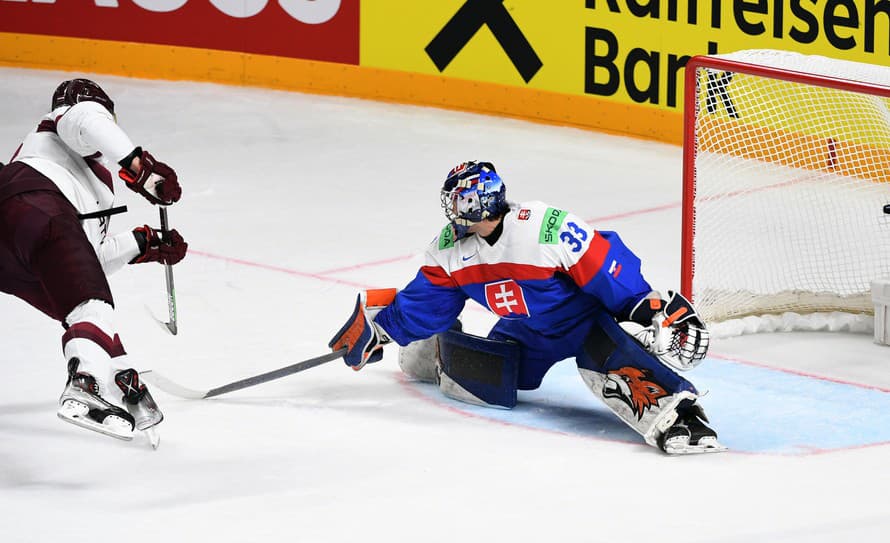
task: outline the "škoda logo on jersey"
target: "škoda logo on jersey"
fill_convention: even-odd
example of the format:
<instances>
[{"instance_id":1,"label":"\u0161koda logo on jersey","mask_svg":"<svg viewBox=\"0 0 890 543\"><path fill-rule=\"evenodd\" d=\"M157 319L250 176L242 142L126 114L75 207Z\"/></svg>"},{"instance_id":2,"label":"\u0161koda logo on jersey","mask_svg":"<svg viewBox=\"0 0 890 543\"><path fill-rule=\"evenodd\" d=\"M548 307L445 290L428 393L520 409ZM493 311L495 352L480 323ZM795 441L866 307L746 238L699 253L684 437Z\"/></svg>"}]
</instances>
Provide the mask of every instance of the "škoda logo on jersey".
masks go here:
<instances>
[{"instance_id":1,"label":"\u0161koda logo on jersey","mask_svg":"<svg viewBox=\"0 0 890 543\"><path fill-rule=\"evenodd\" d=\"M553 208L548 208L545 213L539 234L539 244L556 244L559 242L557 235L567 214L566 211Z\"/></svg>"},{"instance_id":2,"label":"\u0161koda logo on jersey","mask_svg":"<svg viewBox=\"0 0 890 543\"><path fill-rule=\"evenodd\" d=\"M524 318L529 316L528 310L521 287L514 280L505 280L485 285L485 294L487 305L492 312L502 317L511 318Z\"/></svg>"},{"instance_id":3,"label":"\u0161koda logo on jersey","mask_svg":"<svg viewBox=\"0 0 890 543\"><path fill-rule=\"evenodd\" d=\"M440 233L438 246L439 250L449 249L454 246L455 238L455 234L453 226L450 223L444 227Z\"/></svg>"}]
</instances>

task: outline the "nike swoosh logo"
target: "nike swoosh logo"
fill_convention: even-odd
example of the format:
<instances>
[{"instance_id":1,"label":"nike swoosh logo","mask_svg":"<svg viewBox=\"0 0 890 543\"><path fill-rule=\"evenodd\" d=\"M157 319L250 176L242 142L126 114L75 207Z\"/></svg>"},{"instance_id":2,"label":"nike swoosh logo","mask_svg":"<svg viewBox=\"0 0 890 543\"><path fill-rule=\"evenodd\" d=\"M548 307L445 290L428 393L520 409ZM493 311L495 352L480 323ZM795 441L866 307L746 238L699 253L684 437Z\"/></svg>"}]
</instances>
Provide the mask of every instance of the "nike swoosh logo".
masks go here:
<instances>
[{"instance_id":1,"label":"nike swoosh logo","mask_svg":"<svg viewBox=\"0 0 890 543\"><path fill-rule=\"evenodd\" d=\"M463 262L464 261L467 261L475 257L479 253L474 253L474 254L467 257L462 257Z\"/></svg>"}]
</instances>

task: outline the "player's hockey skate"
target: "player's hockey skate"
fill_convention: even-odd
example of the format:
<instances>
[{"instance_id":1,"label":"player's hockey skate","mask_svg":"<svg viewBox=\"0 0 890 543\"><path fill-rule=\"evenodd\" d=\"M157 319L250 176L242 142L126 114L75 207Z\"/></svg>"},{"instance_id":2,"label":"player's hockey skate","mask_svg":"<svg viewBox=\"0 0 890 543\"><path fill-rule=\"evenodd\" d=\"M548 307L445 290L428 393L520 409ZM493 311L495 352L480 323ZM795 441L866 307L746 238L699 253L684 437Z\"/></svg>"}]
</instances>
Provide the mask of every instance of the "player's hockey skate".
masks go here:
<instances>
[{"instance_id":1,"label":"player's hockey skate","mask_svg":"<svg viewBox=\"0 0 890 543\"><path fill-rule=\"evenodd\" d=\"M705 424L707 419L701 407L696 404L679 407L677 420L664 433L659 439L659 445L664 452L670 455L676 455L721 452L728 449L718 442L716 432Z\"/></svg>"},{"instance_id":2,"label":"player's hockey skate","mask_svg":"<svg viewBox=\"0 0 890 543\"><path fill-rule=\"evenodd\" d=\"M163 415L146 386L141 382L138 372L132 368L118 372L115 376L115 382L123 393L124 406L133 417L136 430L143 431L153 449L157 449L161 440L156 427L163 419Z\"/></svg>"},{"instance_id":3,"label":"player's hockey skate","mask_svg":"<svg viewBox=\"0 0 890 543\"><path fill-rule=\"evenodd\" d=\"M122 440L132 440L135 423L133 416L123 409L109 402L99 395L99 388L94 377L88 374L77 372L80 361L76 358L72 358L68 364L68 380L59 401L60 405L57 415L62 419L73 424Z\"/></svg>"},{"instance_id":4,"label":"player's hockey skate","mask_svg":"<svg viewBox=\"0 0 890 543\"><path fill-rule=\"evenodd\" d=\"M118 372L115 376L115 382L123 393L123 399L125 407L133 417L136 429L144 431L160 423L163 419L163 415L146 386L140 381L138 372L132 368Z\"/></svg>"}]
</instances>

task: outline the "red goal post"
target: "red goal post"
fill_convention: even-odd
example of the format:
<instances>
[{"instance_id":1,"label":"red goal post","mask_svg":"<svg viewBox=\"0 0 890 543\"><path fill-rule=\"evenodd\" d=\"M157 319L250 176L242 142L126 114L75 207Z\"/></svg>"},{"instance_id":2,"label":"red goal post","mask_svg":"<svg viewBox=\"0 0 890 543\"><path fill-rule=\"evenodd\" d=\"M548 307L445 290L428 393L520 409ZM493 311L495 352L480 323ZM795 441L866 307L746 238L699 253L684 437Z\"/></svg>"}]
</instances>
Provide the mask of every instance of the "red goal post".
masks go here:
<instances>
[{"instance_id":1,"label":"red goal post","mask_svg":"<svg viewBox=\"0 0 890 543\"><path fill-rule=\"evenodd\" d=\"M781 51L751 50L725 55L693 57L687 65L685 85L681 288L709 324L763 315L847 314L868 315L874 313L869 284L877 278L890 278L890 217L882 209L890 200L890 68Z\"/></svg>"}]
</instances>

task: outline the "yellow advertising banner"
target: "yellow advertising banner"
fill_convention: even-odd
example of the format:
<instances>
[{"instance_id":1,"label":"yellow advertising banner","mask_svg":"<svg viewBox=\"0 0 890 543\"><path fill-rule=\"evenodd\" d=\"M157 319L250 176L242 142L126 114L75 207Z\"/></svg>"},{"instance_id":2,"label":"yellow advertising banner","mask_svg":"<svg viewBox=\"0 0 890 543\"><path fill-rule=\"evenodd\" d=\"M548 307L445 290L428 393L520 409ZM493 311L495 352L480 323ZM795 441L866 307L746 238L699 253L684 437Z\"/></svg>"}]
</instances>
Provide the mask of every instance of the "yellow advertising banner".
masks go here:
<instances>
[{"instance_id":1,"label":"yellow advertising banner","mask_svg":"<svg viewBox=\"0 0 890 543\"><path fill-rule=\"evenodd\" d=\"M585 0L442 0L421 2L412 0L365 0L361 7L360 65L365 66L485 82L574 95L593 96L625 104L636 104L677 111L682 105L683 69L690 56L759 48L780 49L882 65L890 65L890 0Z\"/></svg>"},{"instance_id":2,"label":"yellow advertising banner","mask_svg":"<svg viewBox=\"0 0 890 543\"><path fill-rule=\"evenodd\" d=\"M91 0L86 8L41 0L0 0L0 65L87 69L130 76L199 79L363 97L511 116L625 134L674 143L682 142L683 81L686 63L692 56L750 49L780 49L886 66L890 63L890 0L324 0L281 0L256 3L255 10L238 11L236 2L185 2L173 11L163 9L164 0L109 4L101 0ZM164 32L146 36L123 33L114 22L129 13L158 21ZM68 26L72 9L92 12L93 25ZM320 11L331 18L305 21L293 16Z\"/></svg>"}]
</instances>

